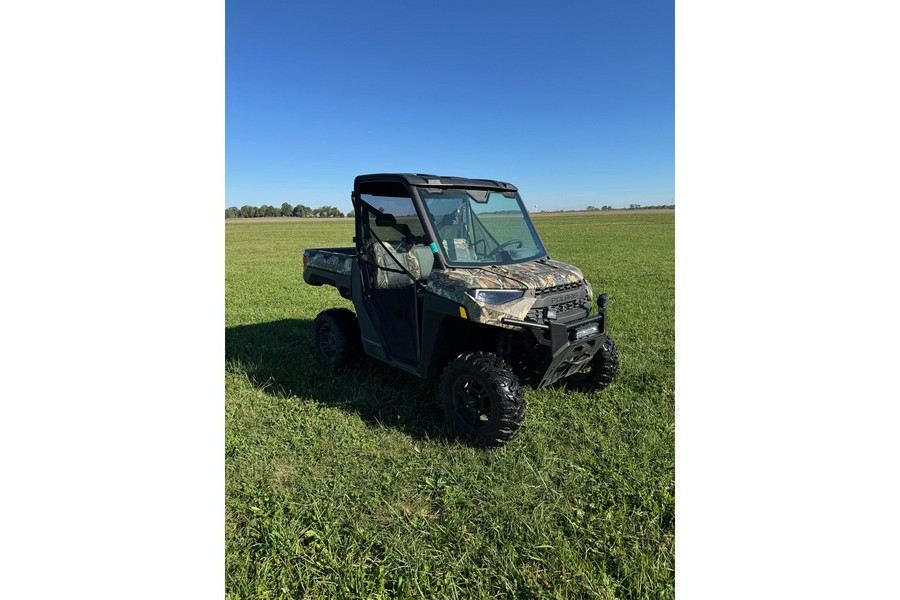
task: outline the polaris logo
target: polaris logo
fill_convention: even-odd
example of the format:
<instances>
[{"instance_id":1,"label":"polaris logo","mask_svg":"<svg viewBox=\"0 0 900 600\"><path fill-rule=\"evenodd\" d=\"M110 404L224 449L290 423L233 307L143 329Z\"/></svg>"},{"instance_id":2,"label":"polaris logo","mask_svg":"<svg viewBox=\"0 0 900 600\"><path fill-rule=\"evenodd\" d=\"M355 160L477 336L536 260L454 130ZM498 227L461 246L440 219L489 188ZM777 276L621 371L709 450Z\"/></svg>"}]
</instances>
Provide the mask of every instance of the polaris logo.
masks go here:
<instances>
[{"instance_id":1,"label":"polaris logo","mask_svg":"<svg viewBox=\"0 0 900 600\"><path fill-rule=\"evenodd\" d=\"M555 295L550 297L551 304L556 304L563 303L579 299L584 296L581 291L576 291L578 292L573 292Z\"/></svg>"}]
</instances>

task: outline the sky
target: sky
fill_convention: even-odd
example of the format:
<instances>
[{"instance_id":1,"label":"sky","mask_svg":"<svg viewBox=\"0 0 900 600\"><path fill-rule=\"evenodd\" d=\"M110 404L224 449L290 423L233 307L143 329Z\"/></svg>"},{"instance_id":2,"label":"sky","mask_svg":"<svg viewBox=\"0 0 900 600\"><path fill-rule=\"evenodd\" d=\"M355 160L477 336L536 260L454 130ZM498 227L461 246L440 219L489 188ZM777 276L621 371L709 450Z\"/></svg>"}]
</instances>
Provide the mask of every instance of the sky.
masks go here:
<instances>
[{"instance_id":1,"label":"sky","mask_svg":"<svg viewBox=\"0 0 900 600\"><path fill-rule=\"evenodd\" d=\"M503 180L516 184L529 210L582 209L586 207L670 204L674 202L674 1L666 0L568 2L435 0L366 2L344 0L316 2L226 1L226 206L300 204L315 207L329 204L348 212L354 176L365 173L408 172Z\"/></svg>"}]
</instances>

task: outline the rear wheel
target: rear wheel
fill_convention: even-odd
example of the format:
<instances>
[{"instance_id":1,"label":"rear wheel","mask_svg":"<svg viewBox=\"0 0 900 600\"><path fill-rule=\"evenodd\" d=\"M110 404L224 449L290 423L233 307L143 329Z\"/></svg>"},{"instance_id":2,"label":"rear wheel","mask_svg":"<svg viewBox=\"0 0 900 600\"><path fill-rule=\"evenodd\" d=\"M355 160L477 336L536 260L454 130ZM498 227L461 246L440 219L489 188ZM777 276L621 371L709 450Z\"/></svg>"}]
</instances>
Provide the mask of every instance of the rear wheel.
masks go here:
<instances>
[{"instance_id":1,"label":"rear wheel","mask_svg":"<svg viewBox=\"0 0 900 600\"><path fill-rule=\"evenodd\" d=\"M460 435L477 445L486 446L496 446L506 443L516 435L524 422L525 404L523 391L515 374L501 359L491 353L477 352L462 355L449 364L440 380L439 392L447 419Z\"/></svg>"},{"instance_id":2,"label":"rear wheel","mask_svg":"<svg viewBox=\"0 0 900 600\"><path fill-rule=\"evenodd\" d=\"M612 382L618 370L618 359L616 345L608 337L601 347L584 370L568 377L565 382L568 389L587 392L605 389Z\"/></svg>"},{"instance_id":3,"label":"rear wheel","mask_svg":"<svg viewBox=\"0 0 900 600\"><path fill-rule=\"evenodd\" d=\"M332 367L342 367L358 359L362 353L361 337L357 317L352 311L342 308L332 308L319 313L314 322L314 352L318 361Z\"/></svg>"}]
</instances>

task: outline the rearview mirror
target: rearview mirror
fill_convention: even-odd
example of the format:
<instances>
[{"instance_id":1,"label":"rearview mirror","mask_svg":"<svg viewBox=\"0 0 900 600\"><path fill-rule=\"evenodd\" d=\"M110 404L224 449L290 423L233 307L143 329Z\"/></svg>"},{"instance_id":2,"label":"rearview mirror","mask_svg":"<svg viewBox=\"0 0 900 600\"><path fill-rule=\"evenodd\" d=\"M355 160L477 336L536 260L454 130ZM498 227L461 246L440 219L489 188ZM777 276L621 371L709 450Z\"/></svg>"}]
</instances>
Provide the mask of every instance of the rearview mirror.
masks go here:
<instances>
[{"instance_id":1,"label":"rearview mirror","mask_svg":"<svg viewBox=\"0 0 900 600\"><path fill-rule=\"evenodd\" d=\"M483 204L488 202L488 196L489 192L485 190L467 190L466 192L468 196L472 198L476 203Z\"/></svg>"}]
</instances>

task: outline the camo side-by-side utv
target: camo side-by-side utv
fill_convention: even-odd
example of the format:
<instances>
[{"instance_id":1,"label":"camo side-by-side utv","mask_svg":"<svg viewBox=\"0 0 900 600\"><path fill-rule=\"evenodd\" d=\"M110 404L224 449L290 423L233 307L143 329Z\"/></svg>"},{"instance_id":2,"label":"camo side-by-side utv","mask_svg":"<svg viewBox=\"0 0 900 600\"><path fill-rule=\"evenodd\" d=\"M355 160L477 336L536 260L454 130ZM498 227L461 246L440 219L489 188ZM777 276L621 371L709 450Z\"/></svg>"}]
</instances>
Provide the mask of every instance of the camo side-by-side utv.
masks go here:
<instances>
[{"instance_id":1,"label":"camo side-by-side utv","mask_svg":"<svg viewBox=\"0 0 900 600\"><path fill-rule=\"evenodd\" d=\"M440 375L439 394L449 422L461 435L479 445L494 446L511 440L523 425L525 406L522 383L539 389L559 382L573 389L589 391L603 388L611 382L618 368L617 349L605 330L606 294L598 296L594 315L592 289L578 268L549 258L515 186L505 182L418 174L376 174L356 176L352 198L355 215L355 247L306 249L303 258L303 279L311 285L331 285L354 304L355 312L340 307L321 312L315 320L314 348L317 360L332 367L344 367L364 353L424 379Z\"/></svg>"}]
</instances>

